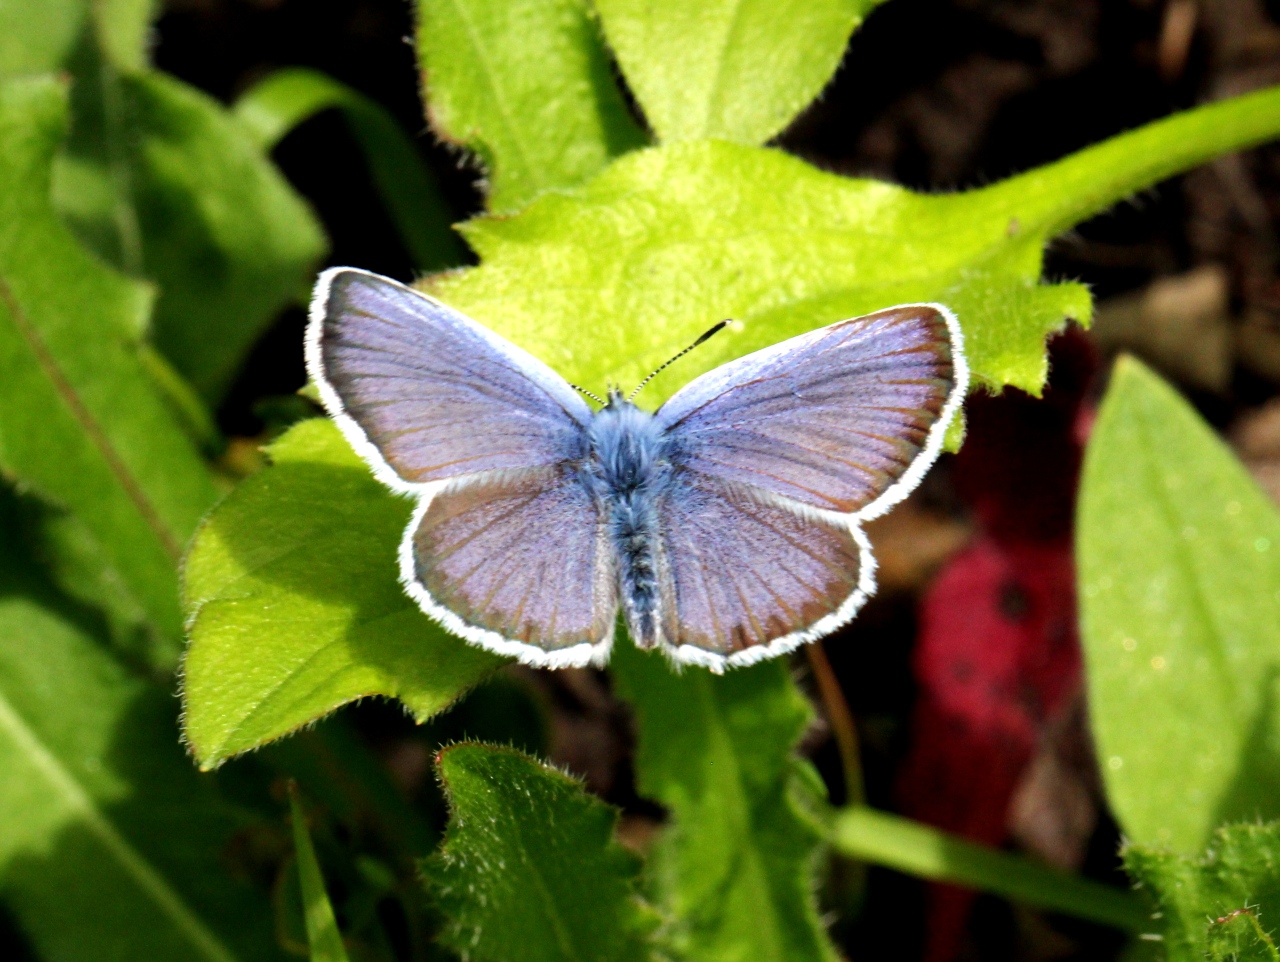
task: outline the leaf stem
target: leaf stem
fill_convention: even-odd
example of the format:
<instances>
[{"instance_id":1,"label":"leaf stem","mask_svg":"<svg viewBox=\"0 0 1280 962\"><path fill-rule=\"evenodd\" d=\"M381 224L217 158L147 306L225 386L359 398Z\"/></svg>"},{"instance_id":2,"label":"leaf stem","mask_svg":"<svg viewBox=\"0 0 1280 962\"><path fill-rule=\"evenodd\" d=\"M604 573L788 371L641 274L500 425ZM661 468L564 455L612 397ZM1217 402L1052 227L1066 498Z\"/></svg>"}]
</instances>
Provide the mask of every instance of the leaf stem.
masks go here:
<instances>
[{"instance_id":1,"label":"leaf stem","mask_svg":"<svg viewBox=\"0 0 1280 962\"><path fill-rule=\"evenodd\" d=\"M1053 236L1098 213L1138 191L1227 153L1252 147L1280 136L1280 85L1249 94L1183 111L1107 140L1054 162L981 189L988 197L1005 199L1008 214L1016 216L1021 226Z\"/></svg>"},{"instance_id":2,"label":"leaf stem","mask_svg":"<svg viewBox=\"0 0 1280 962\"><path fill-rule=\"evenodd\" d=\"M830 831L830 844L842 855L891 868L906 874L988 892L1016 901L1132 932L1148 931L1152 925L1150 914L1139 897L1118 888L1072 875L1018 856L982 846L915 821L863 806L850 806L836 812Z\"/></svg>"},{"instance_id":3,"label":"leaf stem","mask_svg":"<svg viewBox=\"0 0 1280 962\"><path fill-rule=\"evenodd\" d=\"M817 641L804 647L817 686L820 699L838 749L841 765L846 805L865 805L864 785L861 770L859 741L856 722L821 641Z\"/></svg>"}]
</instances>

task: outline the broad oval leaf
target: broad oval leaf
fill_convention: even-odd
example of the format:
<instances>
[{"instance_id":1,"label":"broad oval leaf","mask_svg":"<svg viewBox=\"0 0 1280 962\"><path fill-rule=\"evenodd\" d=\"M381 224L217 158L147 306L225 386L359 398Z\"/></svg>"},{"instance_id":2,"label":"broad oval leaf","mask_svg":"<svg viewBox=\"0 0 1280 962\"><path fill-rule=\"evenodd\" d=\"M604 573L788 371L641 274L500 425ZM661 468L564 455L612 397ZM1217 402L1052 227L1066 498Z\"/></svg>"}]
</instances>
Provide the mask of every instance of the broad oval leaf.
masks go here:
<instances>
[{"instance_id":1,"label":"broad oval leaf","mask_svg":"<svg viewBox=\"0 0 1280 962\"><path fill-rule=\"evenodd\" d=\"M440 137L476 151L488 173L490 209L498 211L518 210L543 191L575 186L603 168L612 157L643 143L646 137L630 117L616 85L587 0L419 0L418 48L432 127Z\"/></svg>"},{"instance_id":2,"label":"broad oval leaf","mask_svg":"<svg viewBox=\"0 0 1280 962\"><path fill-rule=\"evenodd\" d=\"M639 792L666 805L671 819L657 845L652 875L657 902L675 919L670 935L677 958L752 960L756 962L829 962L837 957L821 925L813 894L815 861L821 842L819 831L805 812L824 792L815 772L792 751L811 716L811 709L790 678L786 663L778 660L716 676L697 669L675 674L661 655L643 653L627 642L616 647L612 664L619 689L635 708L637 733L636 772Z\"/></svg>"},{"instance_id":3,"label":"broad oval leaf","mask_svg":"<svg viewBox=\"0 0 1280 962\"><path fill-rule=\"evenodd\" d=\"M1280 515L1224 444L1177 393L1134 359L1119 361L1088 447L1080 497L1077 543L1083 631L1092 722L1110 803L1129 839L1186 853L1200 851L1216 826L1232 819L1280 816L1280 568Z\"/></svg>"},{"instance_id":4,"label":"broad oval leaf","mask_svg":"<svg viewBox=\"0 0 1280 962\"><path fill-rule=\"evenodd\" d=\"M15 498L0 488L0 771L0 894L6 910L42 959L94 962L105 959L145 959L151 962L226 962L277 959L267 893L226 872L225 859L235 833L254 827L252 819L212 791L207 777L198 776L178 745L176 707L170 694L123 669L85 625L81 607L68 605L42 577L38 563L24 552L13 514Z\"/></svg>"},{"instance_id":5,"label":"broad oval leaf","mask_svg":"<svg viewBox=\"0 0 1280 962\"><path fill-rule=\"evenodd\" d=\"M412 507L379 484L330 422L316 418L297 425L268 450L274 465L242 483L208 518L196 536L183 573L190 643L183 664L186 739L201 765L207 767L286 734L352 700L371 695L398 697L420 721L437 713L504 662L448 634L420 612L398 584L396 551Z\"/></svg>"},{"instance_id":6,"label":"broad oval leaf","mask_svg":"<svg viewBox=\"0 0 1280 962\"><path fill-rule=\"evenodd\" d=\"M512 749L465 743L444 749L438 756L439 770L452 813L442 849L423 866L427 882L447 920L443 940L464 958L485 962L638 962L651 958L645 942L657 919L640 904L633 887L640 863L613 840L617 811L587 793L579 782Z\"/></svg>"},{"instance_id":7,"label":"broad oval leaf","mask_svg":"<svg viewBox=\"0 0 1280 962\"><path fill-rule=\"evenodd\" d=\"M1043 246L1049 238L1122 197L1229 148L1258 142L1280 132L1280 91L1272 90L1180 114L988 188L949 195L923 196L883 182L843 178L776 151L711 141L677 144L628 154L576 192L543 196L518 216L473 220L463 230L483 261L478 268L444 276L431 283L432 292L541 357L573 382L600 393L610 380L630 387L722 317L743 321L741 332L721 334L655 379L643 396L654 407L687 380L723 362L815 327L905 301L941 301L954 309L963 325L971 368L979 383L995 389L1009 384L1038 394L1047 372L1042 340L1069 316L1086 322L1092 310L1088 291L1078 284L1040 285Z\"/></svg>"},{"instance_id":8,"label":"broad oval leaf","mask_svg":"<svg viewBox=\"0 0 1280 962\"><path fill-rule=\"evenodd\" d=\"M597 7L608 40L647 119L661 142L717 138L753 145L764 143L783 129L822 90L839 65L851 33L879 0L700 0L597 0Z\"/></svg>"}]
</instances>

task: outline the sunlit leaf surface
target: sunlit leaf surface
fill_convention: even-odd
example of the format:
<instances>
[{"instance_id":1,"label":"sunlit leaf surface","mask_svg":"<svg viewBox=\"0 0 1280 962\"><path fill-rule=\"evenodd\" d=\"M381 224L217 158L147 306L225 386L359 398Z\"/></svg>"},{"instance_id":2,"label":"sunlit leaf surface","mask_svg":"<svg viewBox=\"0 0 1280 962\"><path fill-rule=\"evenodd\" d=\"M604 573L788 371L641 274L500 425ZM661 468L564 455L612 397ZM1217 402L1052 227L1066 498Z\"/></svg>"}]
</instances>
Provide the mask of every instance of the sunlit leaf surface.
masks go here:
<instances>
[{"instance_id":1,"label":"sunlit leaf surface","mask_svg":"<svg viewBox=\"0 0 1280 962\"><path fill-rule=\"evenodd\" d=\"M1280 815L1280 714L1276 704L1280 674L1280 514L1214 432L1174 390L1135 360L1119 362L1088 447L1080 498L1077 551L1091 718L1109 801L1127 837L1137 843L1192 854L1207 844L1214 828L1227 821Z\"/></svg>"},{"instance_id":2,"label":"sunlit leaf surface","mask_svg":"<svg viewBox=\"0 0 1280 962\"><path fill-rule=\"evenodd\" d=\"M755 145L766 141L779 132L821 92L842 59L851 33L878 0L701 0L598 0L596 5L609 43L648 121L662 142L714 138Z\"/></svg>"},{"instance_id":3,"label":"sunlit leaf surface","mask_svg":"<svg viewBox=\"0 0 1280 962\"><path fill-rule=\"evenodd\" d=\"M397 696L420 720L440 711L504 661L450 635L423 615L397 581L396 549L412 504L389 493L352 452L332 423L317 419L301 423L270 448L273 465L240 485L207 520L187 561L184 582L190 641L184 664L185 735L197 759L206 767L287 733L354 699L370 695Z\"/></svg>"},{"instance_id":4,"label":"sunlit leaf surface","mask_svg":"<svg viewBox=\"0 0 1280 962\"><path fill-rule=\"evenodd\" d=\"M543 191L574 187L603 168L613 156L644 143L645 138L628 113L612 76L609 60L586 0L419 0L418 54L423 67L429 119L438 135L475 151L487 175L488 205L494 211L518 210Z\"/></svg>"}]
</instances>

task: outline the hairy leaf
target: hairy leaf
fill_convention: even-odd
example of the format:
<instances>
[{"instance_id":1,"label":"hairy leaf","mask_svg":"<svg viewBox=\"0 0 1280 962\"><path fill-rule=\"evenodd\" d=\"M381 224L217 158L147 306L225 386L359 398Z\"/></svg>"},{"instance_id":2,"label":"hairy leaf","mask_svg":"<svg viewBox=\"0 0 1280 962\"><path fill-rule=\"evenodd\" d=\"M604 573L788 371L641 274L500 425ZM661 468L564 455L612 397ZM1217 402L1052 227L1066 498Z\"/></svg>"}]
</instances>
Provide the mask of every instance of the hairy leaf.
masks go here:
<instances>
[{"instance_id":1,"label":"hairy leaf","mask_svg":"<svg viewBox=\"0 0 1280 962\"><path fill-rule=\"evenodd\" d=\"M311 962L348 962L348 958L327 893L296 787L291 785L289 793L292 828Z\"/></svg>"},{"instance_id":2,"label":"hairy leaf","mask_svg":"<svg viewBox=\"0 0 1280 962\"><path fill-rule=\"evenodd\" d=\"M1233 819L1280 816L1280 551L1280 514L1218 437L1177 393L1134 359L1118 363L1087 451L1080 498L1077 547L1090 711L1110 804L1127 835L1135 842L1187 853L1201 850L1215 827Z\"/></svg>"},{"instance_id":3,"label":"hairy leaf","mask_svg":"<svg viewBox=\"0 0 1280 962\"><path fill-rule=\"evenodd\" d=\"M575 186L600 170L614 156L642 144L645 137L630 117L612 77L607 56L586 0L507 0L501 4L475 0L419 0L418 45L431 124L438 135L476 152L489 176L489 207L496 211L518 210L543 191Z\"/></svg>"},{"instance_id":4,"label":"hairy leaf","mask_svg":"<svg viewBox=\"0 0 1280 962\"><path fill-rule=\"evenodd\" d=\"M636 768L639 791L667 806L672 820L659 843L652 880L659 905L675 920L670 934L677 956L701 960L747 960L771 962L833 959L837 957L822 929L813 897L813 876L820 835L797 801L817 777L791 750L811 717L809 706L792 683L785 662L775 661L717 676L696 669L675 674L662 656L638 652L631 643L622 643L613 653L614 676L623 694L635 707L637 730Z\"/></svg>"},{"instance_id":5,"label":"hairy leaf","mask_svg":"<svg viewBox=\"0 0 1280 962\"><path fill-rule=\"evenodd\" d=\"M416 266L422 270L440 270L464 262L463 246L450 228L452 215L430 168L424 163L414 143L390 113L377 102L321 72L303 68L276 71L241 95L234 107L235 116L250 130L262 149L270 149L293 128L327 109L340 109L364 156L373 180Z\"/></svg>"},{"instance_id":6,"label":"hairy leaf","mask_svg":"<svg viewBox=\"0 0 1280 962\"><path fill-rule=\"evenodd\" d=\"M427 619L404 593L397 579L397 548L412 507L376 481L329 421L314 419L297 425L269 449L273 466L242 483L204 522L186 562L184 592L190 641L184 664L185 735L200 764L208 767L285 734L350 701L370 695L399 697L420 721L441 710L502 663L502 659L464 643Z\"/></svg>"},{"instance_id":7,"label":"hairy leaf","mask_svg":"<svg viewBox=\"0 0 1280 962\"><path fill-rule=\"evenodd\" d=\"M1280 938L1280 823L1231 825L1216 830L1205 853L1191 857L1145 846L1130 846L1123 852L1126 869L1157 904L1157 920L1149 925L1162 930L1165 958L1170 962L1280 962L1277 942Z\"/></svg>"},{"instance_id":8,"label":"hairy leaf","mask_svg":"<svg viewBox=\"0 0 1280 962\"><path fill-rule=\"evenodd\" d=\"M452 811L443 849L424 865L427 881L447 919L443 940L465 959L489 962L615 962L647 959L646 936L653 926L653 916L641 906L632 887L639 862L612 840L617 812L584 791L579 782L512 749L462 743L442 751L438 757L440 774Z\"/></svg>"},{"instance_id":9,"label":"hairy leaf","mask_svg":"<svg viewBox=\"0 0 1280 962\"><path fill-rule=\"evenodd\" d=\"M820 92L839 65L851 33L878 0L707 0L694 3L674 0L596 0L607 39L650 125L663 143L712 137L753 145L763 143L781 131Z\"/></svg>"},{"instance_id":10,"label":"hairy leaf","mask_svg":"<svg viewBox=\"0 0 1280 962\"><path fill-rule=\"evenodd\" d=\"M631 386L724 316L744 322L741 332L722 334L656 378L644 395L654 406L692 377L737 356L818 326L897 303L930 300L949 304L959 315L971 364L979 383L995 388L1010 384L1038 394L1047 372L1042 340L1069 316L1086 322L1092 312L1088 291L1079 284L1040 285L1043 246L1049 238L1128 194L1218 153L1280 133L1280 91L1272 90L1174 116L991 187L950 195L921 196L889 184L827 174L780 152L716 142L678 144L629 154L571 196L546 195L516 217L473 220L463 231L483 259L481 267L443 277L432 291L541 357L570 380L599 393L609 381Z\"/></svg>"},{"instance_id":11,"label":"hairy leaf","mask_svg":"<svg viewBox=\"0 0 1280 962\"><path fill-rule=\"evenodd\" d=\"M181 624L177 600L176 563L191 532L217 495L205 468L161 400L153 392L138 355L136 336L148 305L148 290L108 269L86 252L59 221L49 203L49 165L65 123L66 104L61 88L51 80L23 80L0 87L0 468L38 493L42 499L73 512L87 530L111 568L161 635L171 640L167 658L172 662Z\"/></svg>"},{"instance_id":12,"label":"hairy leaf","mask_svg":"<svg viewBox=\"0 0 1280 962\"><path fill-rule=\"evenodd\" d=\"M249 826L248 819L212 794L207 779L197 776L178 744L176 710L171 696L126 673L91 634L89 624L37 576L38 566L23 553L11 494L0 491L0 775L0 897L41 958L89 962L105 959L205 962L276 958L265 895L226 873L224 858L233 834Z\"/></svg>"}]
</instances>

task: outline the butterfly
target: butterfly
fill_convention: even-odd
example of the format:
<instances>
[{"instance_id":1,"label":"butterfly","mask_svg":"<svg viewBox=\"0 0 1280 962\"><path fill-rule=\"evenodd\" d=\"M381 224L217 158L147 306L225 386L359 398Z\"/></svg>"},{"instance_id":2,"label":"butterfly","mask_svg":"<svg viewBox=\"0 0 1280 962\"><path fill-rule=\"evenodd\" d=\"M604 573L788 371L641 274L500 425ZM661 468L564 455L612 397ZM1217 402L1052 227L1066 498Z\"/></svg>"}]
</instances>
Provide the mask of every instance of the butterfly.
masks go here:
<instances>
[{"instance_id":1,"label":"butterfly","mask_svg":"<svg viewBox=\"0 0 1280 962\"><path fill-rule=\"evenodd\" d=\"M883 513L912 491L934 461L969 384L961 331L953 313L939 304L911 304L828 325L730 362L692 381L651 414L612 389L598 410L546 364L458 311L391 279L353 268L333 268L317 280L306 338L306 366L332 419L381 482L417 502L399 549L400 581L422 610L471 644L541 667L599 665L608 660L620 608L634 644L716 672L786 653L847 623L875 590L875 562L862 523Z\"/></svg>"}]
</instances>

